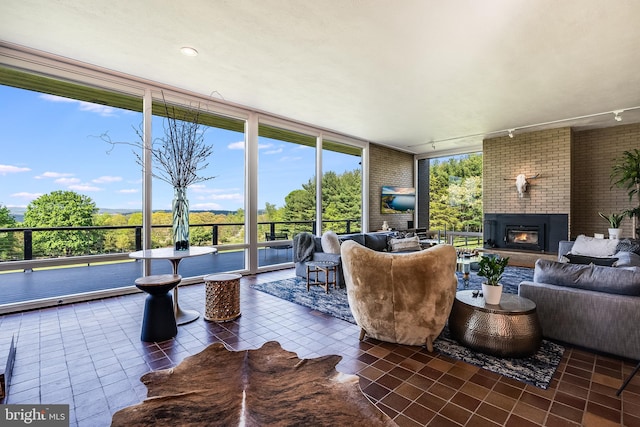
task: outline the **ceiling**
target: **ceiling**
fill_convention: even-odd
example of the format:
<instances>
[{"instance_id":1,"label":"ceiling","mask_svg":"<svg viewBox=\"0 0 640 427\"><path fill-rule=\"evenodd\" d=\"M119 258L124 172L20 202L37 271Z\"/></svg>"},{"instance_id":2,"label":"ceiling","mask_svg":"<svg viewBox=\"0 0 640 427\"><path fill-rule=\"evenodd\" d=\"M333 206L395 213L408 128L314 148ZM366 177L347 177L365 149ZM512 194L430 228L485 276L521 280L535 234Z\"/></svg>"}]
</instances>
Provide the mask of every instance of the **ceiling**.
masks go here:
<instances>
[{"instance_id":1,"label":"ceiling","mask_svg":"<svg viewBox=\"0 0 640 427\"><path fill-rule=\"evenodd\" d=\"M504 135L513 128L515 137L521 132L561 126L600 127L640 122L640 0L561 0L194 0L183 2L171 0L2 0L0 7L0 42L16 44L151 80L417 154L432 156L480 148L483 137ZM196 57L182 56L179 50L190 45L200 52ZM621 123L614 120L613 110L624 110Z\"/></svg>"}]
</instances>

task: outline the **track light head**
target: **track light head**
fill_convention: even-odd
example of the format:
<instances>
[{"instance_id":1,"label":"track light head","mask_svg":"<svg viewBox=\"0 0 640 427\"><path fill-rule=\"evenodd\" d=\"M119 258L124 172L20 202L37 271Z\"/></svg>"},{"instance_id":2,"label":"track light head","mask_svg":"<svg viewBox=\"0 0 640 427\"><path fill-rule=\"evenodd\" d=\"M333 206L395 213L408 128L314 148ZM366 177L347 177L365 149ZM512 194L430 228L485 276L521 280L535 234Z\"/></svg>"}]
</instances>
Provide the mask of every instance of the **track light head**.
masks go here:
<instances>
[{"instance_id":1,"label":"track light head","mask_svg":"<svg viewBox=\"0 0 640 427\"><path fill-rule=\"evenodd\" d=\"M619 122L622 121L622 117L619 115L621 114L625 111L623 110L615 110L614 112L613 110L614 118L615 120Z\"/></svg>"}]
</instances>

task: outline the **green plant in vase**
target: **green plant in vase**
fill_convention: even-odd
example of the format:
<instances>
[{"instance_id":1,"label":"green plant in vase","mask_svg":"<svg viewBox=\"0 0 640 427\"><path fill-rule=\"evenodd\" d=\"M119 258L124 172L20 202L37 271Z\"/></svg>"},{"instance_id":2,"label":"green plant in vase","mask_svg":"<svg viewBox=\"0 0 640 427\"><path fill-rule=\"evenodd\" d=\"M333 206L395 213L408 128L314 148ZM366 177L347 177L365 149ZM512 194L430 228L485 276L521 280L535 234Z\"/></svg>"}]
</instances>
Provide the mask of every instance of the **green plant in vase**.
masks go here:
<instances>
[{"instance_id":1,"label":"green plant in vase","mask_svg":"<svg viewBox=\"0 0 640 427\"><path fill-rule=\"evenodd\" d=\"M502 278L506 267L508 265L509 257L504 258L496 256L482 256L478 263L478 271L477 275L486 279L482 284L483 293L486 303L491 304L499 304L502 292L502 284L499 283Z\"/></svg>"},{"instance_id":2,"label":"green plant in vase","mask_svg":"<svg viewBox=\"0 0 640 427\"><path fill-rule=\"evenodd\" d=\"M623 213L618 214L616 213L612 213L608 215L603 214L602 212L598 212L598 215L609 223L609 237L612 239L618 239L620 235L620 226L623 220L627 214Z\"/></svg>"},{"instance_id":3,"label":"green plant in vase","mask_svg":"<svg viewBox=\"0 0 640 427\"><path fill-rule=\"evenodd\" d=\"M640 227L638 223L640 216L640 149L635 149L628 151L624 151L619 159L616 159L612 169L610 177L613 186L617 186L626 190L629 197L629 201L632 201L635 195L637 198L637 207L623 211L624 213L632 219L633 238L638 238L640 231Z\"/></svg>"}]
</instances>

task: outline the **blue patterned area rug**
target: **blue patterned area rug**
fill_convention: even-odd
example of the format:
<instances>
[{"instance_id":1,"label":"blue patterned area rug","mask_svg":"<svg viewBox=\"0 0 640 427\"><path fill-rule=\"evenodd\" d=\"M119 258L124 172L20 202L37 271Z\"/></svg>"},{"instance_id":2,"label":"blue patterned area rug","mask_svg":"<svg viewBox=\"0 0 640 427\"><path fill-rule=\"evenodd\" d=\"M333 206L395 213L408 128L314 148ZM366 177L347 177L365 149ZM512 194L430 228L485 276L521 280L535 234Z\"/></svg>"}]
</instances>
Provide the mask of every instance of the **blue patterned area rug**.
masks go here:
<instances>
[{"instance_id":1,"label":"blue patterned area rug","mask_svg":"<svg viewBox=\"0 0 640 427\"><path fill-rule=\"evenodd\" d=\"M434 344L435 349L441 353L451 357L499 374L542 388L547 389L558 365L563 355L564 347L544 339L538 352L528 358L500 358L483 354L469 349L459 344L450 337L448 328L445 328ZM330 289L330 295L326 294L323 288L314 285L307 293L305 279L291 278L277 281L250 285L255 289L346 321L355 324L348 302L345 289ZM533 280L533 270L529 268L507 267L502 281L504 292L517 294L518 284L524 280ZM472 272L467 289L481 289L482 278ZM461 273L457 273L458 277L458 289L465 289Z\"/></svg>"}]
</instances>

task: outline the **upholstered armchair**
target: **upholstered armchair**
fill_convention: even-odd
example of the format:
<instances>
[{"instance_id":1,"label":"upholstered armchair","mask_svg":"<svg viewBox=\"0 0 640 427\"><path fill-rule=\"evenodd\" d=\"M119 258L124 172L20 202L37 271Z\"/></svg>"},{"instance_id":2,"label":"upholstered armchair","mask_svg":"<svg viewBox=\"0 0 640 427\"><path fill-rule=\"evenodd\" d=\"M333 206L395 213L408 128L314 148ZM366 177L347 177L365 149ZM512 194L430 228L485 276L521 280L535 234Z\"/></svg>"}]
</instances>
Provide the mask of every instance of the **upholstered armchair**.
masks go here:
<instances>
[{"instance_id":1,"label":"upholstered armchair","mask_svg":"<svg viewBox=\"0 0 640 427\"><path fill-rule=\"evenodd\" d=\"M356 322L361 329L360 340L364 339L365 335L383 341L411 345L425 345L429 351L433 351L432 344L444 328L454 301L457 287L456 268L456 252L452 245L438 245L422 251L407 253L397 253L379 252L369 249L353 241L345 241L341 246L341 254L349 304Z\"/></svg>"}]
</instances>

